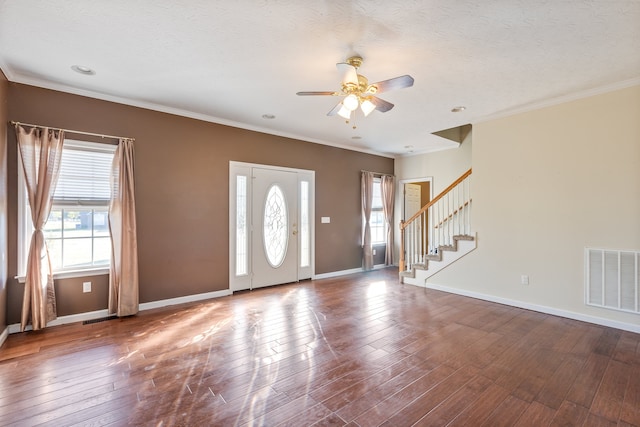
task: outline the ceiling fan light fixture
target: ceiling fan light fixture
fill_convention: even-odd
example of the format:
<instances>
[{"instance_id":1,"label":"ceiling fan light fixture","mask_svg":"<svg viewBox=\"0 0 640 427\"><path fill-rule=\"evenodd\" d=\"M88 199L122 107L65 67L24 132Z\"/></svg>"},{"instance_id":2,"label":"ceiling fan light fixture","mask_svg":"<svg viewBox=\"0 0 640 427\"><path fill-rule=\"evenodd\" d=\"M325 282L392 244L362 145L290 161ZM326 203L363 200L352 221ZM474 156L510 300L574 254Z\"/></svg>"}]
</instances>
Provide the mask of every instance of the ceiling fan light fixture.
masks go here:
<instances>
[{"instance_id":1,"label":"ceiling fan light fixture","mask_svg":"<svg viewBox=\"0 0 640 427\"><path fill-rule=\"evenodd\" d=\"M352 111L356 110L359 104L359 102L358 97L354 94L348 94L343 101L343 106L350 111Z\"/></svg>"},{"instance_id":2,"label":"ceiling fan light fixture","mask_svg":"<svg viewBox=\"0 0 640 427\"><path fill-rule=\"evenodd\" d=\"M361 102L361 109L365 117L369 115L376 107L370 100L366 99Z\"/></svg>"},{"instance_id":3,"label":"ceiling fan light fixture","mask_svg":"<svg viewBox=\"0 0 640 427\"><path fill-rule=\"evenodd\" d=\"M370 84L366 77L357 73L363 59L359 56L352 56L345 62L336 64L338 70L342 76L340 91L308 91L296 92L300 96L309 96L322 95L343 97L341 101L328 112L326 116L333 116L338 115L350 122L352 112L357 113L358 106L366 118L374 109L384 113L392 109L395 105L376 96L377 94L392 90L405 88L413 86L415 80L409 75L404 75Z\"/></svg>"},{"instance_id":4,"label":"ceiling fan light fixture","mask_svg":"<svg viewBox=\"0 0 640 427\"><path fill-rule=\"evenodd\" d=\"M343 102L337 114L347 120L350 120L351 110L346 107Z\"/></svg>"}]
</instances>

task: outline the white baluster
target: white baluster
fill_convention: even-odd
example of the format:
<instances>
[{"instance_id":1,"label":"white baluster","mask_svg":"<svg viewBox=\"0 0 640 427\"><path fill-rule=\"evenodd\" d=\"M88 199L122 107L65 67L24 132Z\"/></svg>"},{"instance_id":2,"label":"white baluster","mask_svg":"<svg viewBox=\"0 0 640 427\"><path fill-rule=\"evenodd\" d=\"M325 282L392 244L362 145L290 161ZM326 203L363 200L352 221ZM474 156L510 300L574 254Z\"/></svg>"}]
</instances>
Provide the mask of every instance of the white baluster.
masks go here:
<instances>
[{"instance_id":1,"label":"white baluster","mask_svg":"<svg viewBox=\"0 0 640 427\"><path fill-rule=\"evenodd\" d=\"M467 228L468 234L471 234L470 222L472 205L472 197L471 180L471 176L469 176L468 178L467 176L468 182L468 202L467 223Z\"/></svg>"},{"instance_id":2,"label":"white baluster","mask_svg":"<svg viewBox=\"0 0 640 427\"><path fill-rule=\"evenodd\" d=\"M427 239L427 212L425 211L426 212L422 212L422 232L420 236L421 241L420 242L420 254L422 255L423 261L424 263L424 257L427 252L427 245L426 247Z\"/></svg>"}]
</instances>

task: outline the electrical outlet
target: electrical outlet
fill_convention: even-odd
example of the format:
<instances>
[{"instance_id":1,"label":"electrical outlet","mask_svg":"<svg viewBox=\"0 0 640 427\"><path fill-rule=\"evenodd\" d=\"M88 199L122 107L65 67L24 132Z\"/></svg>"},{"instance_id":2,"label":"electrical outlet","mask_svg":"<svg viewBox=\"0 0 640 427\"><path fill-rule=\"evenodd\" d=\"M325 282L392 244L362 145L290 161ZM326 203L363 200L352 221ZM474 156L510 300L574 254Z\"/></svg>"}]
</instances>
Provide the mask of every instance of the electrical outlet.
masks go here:
<instances>
[{"instance_id":1,"label":"electrical outlet","mask_svg":"<svg viewBox=\"0 0 640 427\"><path fill-rule=\"evenodd\" d=\"M524 285L529 285L529 276L527 275L521 275L521 284Z\"/></svg>"},{"instance_id":2,"label":"electrical outlet","mask_svg":"<svg viewBox=\"0 0 640 427\"><path fill-rule=\"evenodd\" d=\"M376 255L376 249L373 249L372 252L373 255Z\"/></svg>"},{"instance_id":3,"label":"electrical outlet","mask_svg":"<svg viewBox=\"0 0 640 427\"><path fill-rule=\"evenodd\" d=\"M83 282L83 293L88 293L92 291L92 283L90 282Z\"/></svg>"}]
</instances>

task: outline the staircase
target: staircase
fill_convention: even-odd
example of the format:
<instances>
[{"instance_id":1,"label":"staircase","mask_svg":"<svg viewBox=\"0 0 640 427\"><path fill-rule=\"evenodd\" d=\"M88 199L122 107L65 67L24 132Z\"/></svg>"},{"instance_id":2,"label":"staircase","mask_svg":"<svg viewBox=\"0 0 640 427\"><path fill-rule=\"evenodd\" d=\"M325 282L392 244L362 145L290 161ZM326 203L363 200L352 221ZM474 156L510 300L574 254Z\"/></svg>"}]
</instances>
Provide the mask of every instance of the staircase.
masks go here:
<instances>
[{"instance_id":1,"label":"staircase","mask_svg":"<svg viewBox=\"0 0 640 427\"><path fill-rule=\"evenodd\" d=\"M406 221L401 221L400 225L401 243L400 260L399 264L401 282L421 286L425 285L425 280L476 248L476 235L470 231L472 206L471 189L471 178L472 170L470 169L461 176L414 215Z\"/></svg>"}]
</instances>

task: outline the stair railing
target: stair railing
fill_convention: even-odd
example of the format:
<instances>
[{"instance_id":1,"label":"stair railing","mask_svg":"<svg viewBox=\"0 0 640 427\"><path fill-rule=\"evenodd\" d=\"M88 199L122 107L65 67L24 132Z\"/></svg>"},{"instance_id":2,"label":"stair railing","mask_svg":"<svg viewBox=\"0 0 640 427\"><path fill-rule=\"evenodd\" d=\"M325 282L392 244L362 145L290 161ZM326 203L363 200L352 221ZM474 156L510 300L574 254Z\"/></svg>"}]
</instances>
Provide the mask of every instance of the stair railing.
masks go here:
<instances>
[{"instance_id":1,"label":"stair railing","mask_svg":"<svg viewBox=\"0 0 640 427\"><path fill-rule=\"evenodd\" d=\"M471 234L470 228L472 203L471 192L471 168L407 220L400 222L401 245L399 267L401 273L412 269L415 264L424 264L429 255L438 255L443 248L453 246L454 242L453 236L467 236Z\"/></svg>"}]
</instances>

